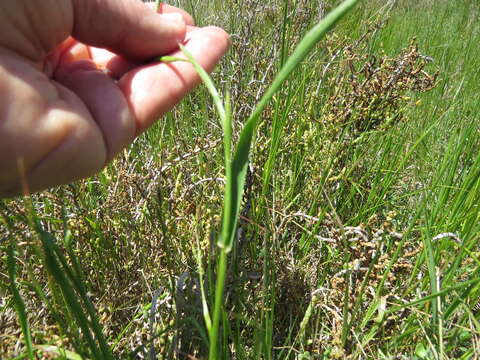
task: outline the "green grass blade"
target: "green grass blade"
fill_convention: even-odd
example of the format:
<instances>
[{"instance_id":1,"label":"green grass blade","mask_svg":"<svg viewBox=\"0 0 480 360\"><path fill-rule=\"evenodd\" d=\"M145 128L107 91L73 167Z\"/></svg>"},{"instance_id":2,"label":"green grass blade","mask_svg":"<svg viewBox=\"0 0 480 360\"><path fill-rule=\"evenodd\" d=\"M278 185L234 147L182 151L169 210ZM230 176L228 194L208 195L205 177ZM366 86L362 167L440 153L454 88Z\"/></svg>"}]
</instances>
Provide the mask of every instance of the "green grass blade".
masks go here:
<instances>
[{"instance_id":1,"label":"green grass blade","mask_svg":"<svg viewBox=\"0 0 480 360\"><path fill-rule=\"evenodd\" d=\"M242 130L233 159L230 163L231 131L231 120L229 103L226 112L218 93L211 79L190 53L184 47L180 45L182 51L195 68L211 95L220 117L224 132L226 181L221 235L218 244L221 249L218 268L212 329L209 333L210 339L210 347L209 360L217 359L217 339L223 298L223 294L227 265L227 253L231 250L239 214L244 185L252 136L261 113L276 92L292 72L305 58L323 36L356 4L359 0L346 0L311 30L303 38L291 56L286 62L269 88L259 102Z\"/></svg>"},{"instance_id":2,"label":"green grass blade","mask_svg":"<svg viewBox=\"0 0 480 360\"><path fill-rule=\"evenodd\" d=\"M24 303L19 291L17 287L17 282L16 278L17 274L17 267L15 259L15 247L12 241L8 249L8 257L7 261L9 278L10 284L10 289L12 293L14 302L14 306L18 316L24 338L25 345L27 350L28 358L31 359L35 359L33 351L32 340Z\"/></svg>"},{"instance_id":3,"label":"green grass blade","mask_svg":"<svg viewBox=\"0 0 480 360\"><path fill-rule=\"evenodd\" d=\"M36 348L37 348L42 352L48 354L48 353L53 354L57 356L59 356L59 358L63 358L67 360L83 360L83 359L80 355L75 353L71 351L62 349L57 346L53 345L37 345Z\"/></svg>"},{"instance_id":4,"label":"green grass blade","mask_svg":"<svg viewBox=\"0 0 480 360\"><path fill-rule=\"evenodd\" d=\"M184 58L172 56L163 56L158 59L161 62L167 63L179 61L184 62L190 62L189 60Z\"/></svg>"},{"instance_id":5,"label":"green grass blade","mask_svg":"<svg viewBox=\"0 0 480 360\"><path fill-rule=\"evenodd\" d=\"M230 161L231 156L232 132L232 121L230 101L229 95L227 95L227 101L226 110L212 80L205 70L198 63L193 56L184 46L180 45L182 51L189 61L194 67L210 94L212 98L219 115L224 135L225 159L226 183L226 188L224 200L224 214L222 224L222 234L217 244L221 249L218 266L214 305L213 322L210 319L210 315L207 308L204 303L204 312L205 322L209 332L210 348L209 359L216 359L217 347L217 337L222 306L223 293L227 266L227 254L231 248L223 247L226 231L229 230L228 226L231 222L224 220L228 218L229 211L232 207L232 192L229 191L232 181L232 171Z\"/></svg>"},{"instance_id":6,"label":"green grass blade","mask_svg":"<svg viewBox=\"0 0 480 360\"><path fill-rule=\"evenodd\" d=\"M480 278L476 278L469 280L465 281L447 288L445 288L437 292L424 297L418 300L413 301L405 304L394 306L386 311L385 314L390 314L411 306L419 305L430 301L435 299L440 296L443 296L453 291L461 289L480 283Z\"/></svg>"},{"instance_id":7,"label":"green grass blade","mask_svg":"<svg viewBox=\"0 0 480 360\"><path fill-rule=\"evenodd\" d=\"M105 340L98 318L96 311L87 294L87 290L82 282L83 278L81 267L72 251L70 253L74 271L69 266L66 259L57 244L51 242L52 247L68 277L85 305L90 321L90 325L100 346L100 348L105 359L112 359L110 350Z\"/></svg>"},{"instance_id":8,"label":"green grass blade","mask_svg":"<svg viewBox=\"0 0 480 360\"><path fill-rule=\"evenodd\" d=\"M40 232L40 236L44 250L45 262L48 271L60 287L66 302L69 308L74 316L78 326L80 327L87 342L93 358L98 359L112 358L103 356L101 351L98 347L91 333L88 320L79 302L75 293L72 288L72 284L68 280L55 255L55 251L53 247L52 240L50 236L44 232Z\"/></svg>"},{"instance_id":9,"label":"green grass blade","mask_svg":"<svg viewBox=\"0 0 480 360\"><path fill-rule=\"evenodd\" d=\"M237 145L232 163L232 176L233 182L227 191L233 193L232 205L225 217L229 222L228 226L230 235L228 239L222 239L226 248L230 248L233 240L235 226L237 222L246 175L249 153L253 134L261 114L273 96L283 83L295 69L307 56L314 47L323 37L347 12L351 10L358 0L346 0L339 6L330 13L319 23L308 32L300 42L292 54L288 59L273 82L259 102L243 128Z\"/></svg>"},{"instance_id":10,"label":"green grass blade","mask_svg":"<svg viewBox=\"0 0 480 360\"><path fill-rule=\"evenodd\" d=\"M219 95L212 80L205 70L198 63L193 56L183 45L179 44L181 50L190 62L192 64L211 95L215 106L218 112L221 122L221 124L225 132L226 117L226 113L223 104Z\"/></svg>"},{"instance_id":11,"label":"green grass blade","mask_svg":"<svg viewBox=\"0 0 480 360\"><path fill-rule=\"evenodd\" d=\"M260 100L253 112L249 118L247 123L253 123L249 126L246 126L242 132L242 136L247 137L252 128L254 128L262 112L275 93L298 65L303 61L314 47L333 26L356 5L359 0L346 0L331 12L320 22L309 31L300 42L292 54L287 60L272 84Z\"/></svg>"},{"instance_id":12,"label":"green grass blade","mask_svg":"<svg viewBox=\"0 0 480 360\"><path fill-rule=\"evenodd\" d=\"M221 250L218 266L213 321L210 333L210 348L209 359L217 359L217 340L223 297L224 285L227 266L227 253L231 250L232 246L242 198L252 136L261 113L276 92L293 71L305 58L323 36L356 4L359 0L346 0L311 30L303 38L291 56L286 62L269 88L259 102L242 130L234 156L233 161L230 161L231 137L231 125L230 104L227 104L227 112L210 77L184 46L180 45L181 50L194 67L210 93L219 114L224 132L226 181L221 235L218 244ZM173 61L176 59L164 58L165 61Z\"/></svg>"},{"instance_id":13,"label":"green grass blade","mask_svg":"<svg viewBox=\"0 0 480 360\"><path fill-rule=\"evenodd\" d=\"M200 287L200 291L202 306L204 321L208 331L210 332L211 330L212 323L206 295L204 283L205 281L205 271L202 263L201 250L200 244L197 237L196 246L196 258L198 270Z\"/></svg>"}]
</instances>

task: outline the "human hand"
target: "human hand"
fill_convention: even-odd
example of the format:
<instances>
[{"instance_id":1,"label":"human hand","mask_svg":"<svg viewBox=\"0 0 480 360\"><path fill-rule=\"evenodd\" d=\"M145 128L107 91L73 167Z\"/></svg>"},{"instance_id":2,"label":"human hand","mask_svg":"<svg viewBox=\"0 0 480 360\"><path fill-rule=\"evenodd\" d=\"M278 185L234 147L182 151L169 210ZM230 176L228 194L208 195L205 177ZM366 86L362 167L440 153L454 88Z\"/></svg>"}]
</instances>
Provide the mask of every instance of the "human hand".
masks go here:
<instances>
[{"instance_id":1,"label":"human hand","mask_svg":"<svg viewBox=\"0 0 480 360\"><path fill-rule=\"evenodd\" d=\"M186 62L160 63L149 60L162 55L183 57L177 46L181 41L207 71L211 71L228 47L228 34L216 27L195 28L191 17L185 11L166 5L161 6L160 14L156 14L148 5L136 0L17 0L0 2L0 155L0 197L18 195L22 190L21 182L26 182L29 192L34 192L89 176L99 171L138 135L169 110L201 81L192 65Z\"/></svg>"}]
</instances>

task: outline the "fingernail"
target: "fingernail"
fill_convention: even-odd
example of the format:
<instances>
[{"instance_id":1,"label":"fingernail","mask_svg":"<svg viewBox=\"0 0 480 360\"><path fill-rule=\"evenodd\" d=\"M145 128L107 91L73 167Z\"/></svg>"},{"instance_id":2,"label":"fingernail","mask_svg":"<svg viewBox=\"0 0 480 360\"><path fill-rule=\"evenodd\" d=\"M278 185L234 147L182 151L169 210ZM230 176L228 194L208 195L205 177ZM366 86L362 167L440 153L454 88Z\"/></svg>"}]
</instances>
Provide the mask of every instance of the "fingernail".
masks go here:
<instances>
[{"instance_id":1,"label":"fingernail","mask_svg":"<svg viewBox=\"0 0 480 360\"><path fill-rule=\"evenodd\" d=\"M177 13L163 13L165 14L161 14L160 16L167 21L177 23L185 24L185 23L181 14Z\"/></svg>"}]
</instances>

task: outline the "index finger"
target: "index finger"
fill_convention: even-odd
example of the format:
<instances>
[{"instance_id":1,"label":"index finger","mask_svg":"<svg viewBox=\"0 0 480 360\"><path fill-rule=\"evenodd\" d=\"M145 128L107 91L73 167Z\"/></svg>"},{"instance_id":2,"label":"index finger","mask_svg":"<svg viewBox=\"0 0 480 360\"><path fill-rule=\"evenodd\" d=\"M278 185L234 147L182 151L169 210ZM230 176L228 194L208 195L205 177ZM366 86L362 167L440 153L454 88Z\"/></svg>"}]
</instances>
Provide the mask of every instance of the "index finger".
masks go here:
<instances>
[{"instance_id":1,"label":"index finger","mask_svg":"<svg viewBox=\"0 0 480 360\"><path fill-rule=\"evenodd\" d=\"M200 79L193 66L187 62L159 63L158 62L137 68L125 74L118 83L127 100L136 120L137 135L146 129L157 119L168 111L184 97L191 90L200 83ZM214 27L207 27L198 29L187 34L185 45L204 69L210 72L227 50L229 45L229 37L222 29ZM175 57L185 57L180 50L169 54Z\"/></svg>"},{"instance_id":2,"label":"index finger","mask_svg":"<svg viewBox=\"0 0 480 360\"><path fill-rule=\"evenodd\" d=\"M193 18L189 13L182 9L164 3L160 3L157 12L162 14L173 13L177 13L181 14L186 25L192 26L196 25ZM146 4L150 6L153 9L155 9L157 5L155 1L147 1Z\"/></svg>"}]
</instances>

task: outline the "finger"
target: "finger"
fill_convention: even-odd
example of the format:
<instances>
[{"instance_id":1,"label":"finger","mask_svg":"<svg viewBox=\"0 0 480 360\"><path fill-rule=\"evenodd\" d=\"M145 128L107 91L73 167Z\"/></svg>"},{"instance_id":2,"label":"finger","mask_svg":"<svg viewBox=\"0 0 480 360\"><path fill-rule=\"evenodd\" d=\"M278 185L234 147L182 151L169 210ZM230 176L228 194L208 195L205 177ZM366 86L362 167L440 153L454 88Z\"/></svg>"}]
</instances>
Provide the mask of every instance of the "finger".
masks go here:
<instances>
[{"instance_id":1,"label":"finger","mask_svg":"<svg viewBox=\"0 0 480 360\"><path fill-rule=\"evenodd\" d=\"M155 1L148 1L150 2L146 2L146 4L159 13L165 14L168 13L178 13L182 15L183 19L187 26L188 25L192 26L195 24L193 18L189 13L184 10L164 3L161 3L157 11L157 5Z\"/></svg>"},{"instance_id":2,"label":"finger","mask_svg":"<svg viewBox=\"0 0 480 360\"><path fill-rule=\"evenodd\" d=\"M102 69L113 78L118 80L126 73L131 70L146 63L143 61L133 60L114 54L107 50L99 48L91 47L90 50L90 57L93 62L101 69Z\"/></svg>"},{"instance_id":3,"label":"finger","mask_svg":"<svg viewBox=\"0 0 480 360\"><path fill-rule=\"evenodd\" d=\"M89 45L108 49L118 54L137 59L146 59L165 54L172 51L178 47L178 43L184 40L186 32L186 26L182 15L169 13L163 14L156 14L148 5L136 0L74 0L74 26L72 34L79 41Z\"/></svg>"},{"instance_id":4,"label":"finger","mask_svg":"<svg viewBox=\"0 0 480 360\"><path fill-rule=\"evenodd\" d=\"M105 49L89 46L88 51L76 49L81 46L87 48L85 45L78 43L73 49L73 58L77 59L84 58L78 55L83 54L88 54L88 59L90 59L101 69L105 70L113 79L119 79L126 73L145 63L137 60L128 59L122 56L117 55ZM189 32L200 29L194 26L187 25L187 37Z\"/></svg>"},{"instance_id":5,"label":"finger","mask_svg":"<svg viewBox=\"0 0 480 360\"><path fill-rule=\"evenodd\" d=\"M43 71L48 74L53 73L53 69L60 64L66 64L81 60L92 60L99 69L103 70L113 78L118 79L127 72L145 63L144 61L129 59L111 52L105 49L86 45L74 40L73 38L69 38L60 45L56 52L55 52L44 61L43 67ZM198 27L187 25L187 32L198 30ZM178 10L176 7L168 6L174 10ZM60 54L60 59L56 59Z\"/></svg>"},{"instance_id":6,"label":"finger","mask_svg":"<svg viewBox=\"0 0 480 360\"><path fill-rule=\"evenodd\" d=\"M88 59L90 59L96 64L98 68L102 69L114 79L120 79L124 74L145 63L141 61L129 59L115 54L105 49L93 47L88 47L88 51L84 51L76 48L80 46L87 47L84 45L78 43L74 49L74 58L79 59L79 54L88 54ZM187 32L198 30L200 28L188 25L187 28Z\"/></svg>"},{"instance_id":7,"label":"finger","mask_svg":"<svg viewBox=\"0 0 480 360\"><path fill-rule=\"evenodd\" d=\"M65 41L53 52L44 60L41 70L50 77L54 76L55 70L79 61L90 60L95 64L97 68L103 71L113 78L118 79L128 71L146 62L138 61L129 59L115 54L105 49L88 46L73 39L74 38L70 38Z\"/></svg>"},{"instance_id":8,"label":"finger","mask_svg":"<svg viewBox=\"0 0 480 360\"><path fill-rule=\"evenodd\" d=\"M163 3L162 4L161 2L160 7L158 12L163 14L170 13L179 13L181 14L186 25L193 26L195 25L193 18L191 15L182 9Z\"/></svg>"},{"instance_id":9,"label":"finger","mask_svg":"<svg viewBox=\"0 0 480 360\"><path fill-rule=\"evenodd\" d=\"M92 117L100 129L104 139L106 150L106 162L109 162L116 154L133 141L135 134L135 121L123 94L113 79L103 72L97 69L96 65L90 61L84 60L68 64L61 67L55 72L55 79L72 91L81 99L88 109Z\"/></svg>"},{"instance_id":10,"label":"finger","mask_svg":"<svg viewBox=\"0 0 480 360\"><path fill-rule=\"evenodd\" d=\"M168 111L199 83L200 79L192 65L186 62L175 62L169 64L157 63L135 69L123 76L118 83L124 94L137 121L137 135L148 127L157 119ZM227 50L229 43L228 35L222 29L214 27L207 27L192 32L188 34L185 45L205 70L211 71L215 65ZM170 55L184 57L182 52L178 51Z\"/></svg>"},{"instance_id":11,"label":"finger","mask_svg":"<svg viewBox=\"0 0 480 360\"><path fill-rule=\"evenodd\" d=\"M61 60L57 66L64 66L75 63L75 62L85 60L90 60L96 65L97 69L104 71L107 74L114 79L118 79L127 72L145 63L144 61L132 60L115 54L105 49L88 46L77 42L76 44L62 54Z\"/></svg>"}]
</instances>

